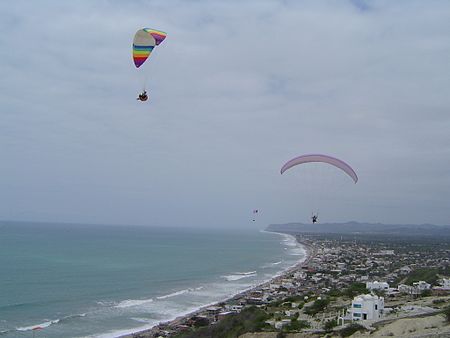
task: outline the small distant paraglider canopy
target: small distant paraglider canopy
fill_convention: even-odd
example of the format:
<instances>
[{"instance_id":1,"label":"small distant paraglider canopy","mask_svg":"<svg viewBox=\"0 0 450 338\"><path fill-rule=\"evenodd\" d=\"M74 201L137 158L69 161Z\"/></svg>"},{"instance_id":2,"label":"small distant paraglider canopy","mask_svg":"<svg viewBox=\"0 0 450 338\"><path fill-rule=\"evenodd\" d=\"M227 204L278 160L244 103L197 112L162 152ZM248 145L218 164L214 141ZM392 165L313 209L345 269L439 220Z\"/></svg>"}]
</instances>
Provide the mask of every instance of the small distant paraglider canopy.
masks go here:
<instances>
[{"instance_id":1,"label":"small distant paraglider canopy","mask_svg":"<svg viewBox=\"0 0 450 338\"><path fill-rule=\"evenodd\" d=\"M144 64L150 55L154 48L154 47L159 45L165 39L167 34L164 32L148 28L144 28L137 31L134 37L133 44L133 60L137 69L143 64Z\"/></svg>"},{"instance_id":2,"label":"small distant paraglider canopy","mask_svg":"<svg viewBox=\"0 0 450 338\"><path fill-rule=\"evenodd\" d=\"M283 165L281 169L281 174L282 174L289 169L295 166L306 163L319 162L326 163L336 167L344 171L347 175L351 177L355 184L358 182L358 177L356 173L348 164L341 160L328 155L314 154L307 155L303 155L292 159Z\"/></svg>"}]
</instances>

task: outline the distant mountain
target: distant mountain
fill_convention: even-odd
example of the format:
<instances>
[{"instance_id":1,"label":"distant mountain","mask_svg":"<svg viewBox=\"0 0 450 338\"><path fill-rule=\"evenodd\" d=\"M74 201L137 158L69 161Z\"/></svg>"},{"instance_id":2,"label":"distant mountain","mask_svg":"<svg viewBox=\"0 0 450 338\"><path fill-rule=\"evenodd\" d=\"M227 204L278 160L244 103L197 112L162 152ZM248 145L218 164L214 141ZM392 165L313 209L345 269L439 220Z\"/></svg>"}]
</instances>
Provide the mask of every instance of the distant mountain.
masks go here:
<instances>
[{"instance_id":1,"label":"distant mountain","mask_svg":"<svg viewBox=\"0 0 450 338\"><path fill-rule=\"evenodd\" d=\"M305 224L301 223L276 224L272 224L267 227L266 231L282 232L295 234L296 233L312 233L323 234L327 233L332 234L360 234L389 235L403 237L417 236L436 237L450 237L450 226L446 225L441 225L423 224L417 225L401 224L403 225L395 224L395 225L376 223L362 223L351 221L353 222L341 223Z\"/></svg>"}]
</instances>

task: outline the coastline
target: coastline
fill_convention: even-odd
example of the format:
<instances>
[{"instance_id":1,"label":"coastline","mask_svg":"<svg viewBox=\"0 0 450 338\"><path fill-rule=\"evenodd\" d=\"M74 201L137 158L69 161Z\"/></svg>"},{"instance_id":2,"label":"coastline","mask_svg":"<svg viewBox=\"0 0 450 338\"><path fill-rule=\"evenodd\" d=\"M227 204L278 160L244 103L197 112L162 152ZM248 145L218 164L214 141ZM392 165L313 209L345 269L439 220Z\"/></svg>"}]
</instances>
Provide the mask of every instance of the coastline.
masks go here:
<instances>
[{"instance_id":1,"label":"coastline","mask_svg":"<svg viewBox=\"0 0 450 338\"><path fill-rule=\"evenodd\" d=\"M114 338L148 338L153 337L159 332L169 328L175 328L181 326L191 318L199 315L204 312L208 308L222 304L233 303L248 297L251 293L259 291L263 288L280 281L289 275L299 270L308 265L312 258L314 258L316 254L316 250L313 245L309 242L299 240L297 236L287 233L263 230L265 232L294 237L296 244L301 245L305 252L305 255L293 265L282 271L268 280L260 284L251 287L223 300L207 304L195 310L185 314L183 314L171 320L161 322L149 328L143 330L135 331L118 336Z\"/></svg>"}]
</instances>

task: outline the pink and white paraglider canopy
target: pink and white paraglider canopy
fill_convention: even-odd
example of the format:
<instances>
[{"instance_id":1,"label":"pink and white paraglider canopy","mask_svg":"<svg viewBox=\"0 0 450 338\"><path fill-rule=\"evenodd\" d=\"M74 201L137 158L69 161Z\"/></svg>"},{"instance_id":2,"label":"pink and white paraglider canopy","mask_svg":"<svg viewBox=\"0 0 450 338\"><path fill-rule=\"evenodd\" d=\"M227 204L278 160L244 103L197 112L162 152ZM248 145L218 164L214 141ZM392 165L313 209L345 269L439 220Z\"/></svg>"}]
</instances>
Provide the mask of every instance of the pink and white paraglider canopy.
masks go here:
<instances>
[{"instance_id":1,"label":"pink and white paraglider canopy","mask_svg":"<svg viewBox=\"0 0 450 338\"><path fill-rule=\"evenodd\" d=\"M358 177L356 173L348 164L341 160L327 155L315 154L311 154L307 155L303 155L292 159L283 165L281 169L281 175L287 170L293 167L304 163L319 162L326 163L335 166L343 171L353 179L354 183L357 183Z\"/></svg>"}]
</instances>

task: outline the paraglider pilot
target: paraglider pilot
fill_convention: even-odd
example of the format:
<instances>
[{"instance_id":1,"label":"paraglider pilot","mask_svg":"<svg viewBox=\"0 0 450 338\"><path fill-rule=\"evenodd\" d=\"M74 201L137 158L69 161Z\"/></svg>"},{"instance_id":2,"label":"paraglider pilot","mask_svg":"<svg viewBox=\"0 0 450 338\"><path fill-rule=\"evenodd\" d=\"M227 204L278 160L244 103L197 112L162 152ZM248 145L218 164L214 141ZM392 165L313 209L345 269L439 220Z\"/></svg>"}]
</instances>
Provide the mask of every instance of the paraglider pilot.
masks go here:
<instances>
[{"instance_id":1,"label":"paraglider pilot","mask_svg":"<svg viewBox=\"0 0 450 338\"><path fill-rule=\"evenodd\" d=\"M147 101L148 97L147 93L145 90L138 96L137 100L143 101Z\"/></svg>"},{"instance_id":2,"label":"paraglider pilot","mask_svg":"<svg viewBox=\"0 0 450 338\"><path fill-rule=\"evenodd\" d=\"M314 215L310 218L312 219L312 223L315 224L318 220L318 215Z\"/></svg>"}]
</instances>

